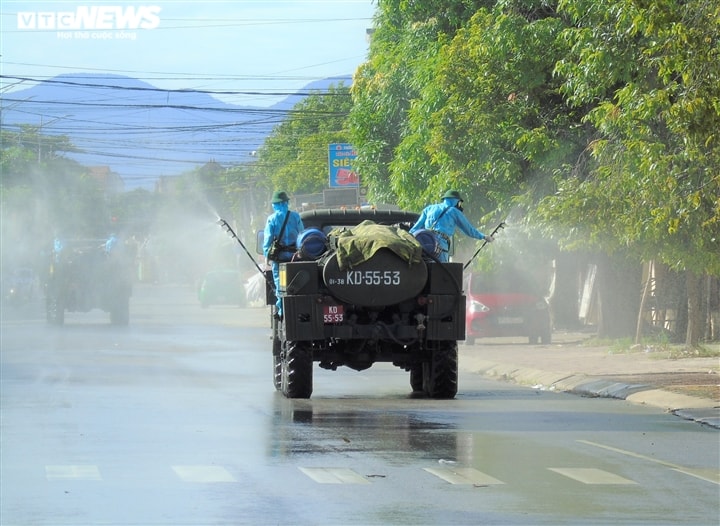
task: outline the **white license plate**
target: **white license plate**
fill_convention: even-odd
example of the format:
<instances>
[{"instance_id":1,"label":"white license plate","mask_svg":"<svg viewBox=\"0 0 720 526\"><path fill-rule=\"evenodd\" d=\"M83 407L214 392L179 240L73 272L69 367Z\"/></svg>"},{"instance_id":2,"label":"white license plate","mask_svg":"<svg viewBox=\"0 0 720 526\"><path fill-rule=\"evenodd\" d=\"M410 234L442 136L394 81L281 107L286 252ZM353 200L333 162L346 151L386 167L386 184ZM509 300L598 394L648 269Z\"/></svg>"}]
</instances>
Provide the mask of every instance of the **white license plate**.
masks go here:
<instances>
[{"instance_id":1,"label":"white license plate","mask_svg":"<svg viewBox=\"0 0 720 526\"><path fill-rule=\"evenodd\" d=\"M340 323L344 321L344 309L343 305L323 305L323 324L331 324Z\"/></svg>"},{"instance_id":2,"label":"white license plate","mask_svg":"<svg viewBox=\"0 0 720 526\"><path fill-rule=\"evenodd\" d=\"M505 325L522 324L523 322L523 318L521 317L499 317L498 320L498 324Z\"/></svg>"}]
</instances>

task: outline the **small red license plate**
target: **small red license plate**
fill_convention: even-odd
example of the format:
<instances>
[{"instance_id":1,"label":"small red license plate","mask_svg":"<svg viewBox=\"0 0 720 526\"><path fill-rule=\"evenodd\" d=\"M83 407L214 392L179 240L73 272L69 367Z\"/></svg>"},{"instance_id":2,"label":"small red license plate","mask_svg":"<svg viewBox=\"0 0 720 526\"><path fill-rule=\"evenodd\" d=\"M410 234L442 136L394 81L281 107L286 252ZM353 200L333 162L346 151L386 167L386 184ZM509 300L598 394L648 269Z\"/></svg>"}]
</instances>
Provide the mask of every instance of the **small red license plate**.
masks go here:
<instances>
[{"instance_id":1,"label":"small red license plate","mask_svg":"<svg viewBox=\"0 0 720 526\"><path fill-rule=\"evenodd\" d=\"M323 305L323 324L329 324L340 323L344 321L344 309L343 305Z\"/></svg>"}]
</instances>

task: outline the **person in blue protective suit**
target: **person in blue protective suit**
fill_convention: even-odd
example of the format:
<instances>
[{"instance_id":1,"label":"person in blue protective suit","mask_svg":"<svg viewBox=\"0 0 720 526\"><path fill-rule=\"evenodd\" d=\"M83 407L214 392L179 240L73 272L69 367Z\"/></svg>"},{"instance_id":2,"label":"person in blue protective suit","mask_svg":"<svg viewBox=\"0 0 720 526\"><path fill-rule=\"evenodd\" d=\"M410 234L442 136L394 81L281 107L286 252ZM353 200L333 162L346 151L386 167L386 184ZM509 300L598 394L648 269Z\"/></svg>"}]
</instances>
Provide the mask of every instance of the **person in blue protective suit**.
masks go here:
<instances>
[{"instance_id":1,"label":"person in blue protective suit","mask_svg":"<svg viewBox=\"0 0 720 526\"><path fill-rule=\"evenodd\" d=\"M296 249L296 243L298 235L304 228L301 218L297 212L289 210L289 197L285 191L275 191L271 201L274 212L268 216L264 232L263 252L266 259L270 260L276 292L279 288L279 263L290 261ZM282 300L277 297L275 315L278 319L282 319Z\"/></svg>"},{"instance_id":2,"label":"person in blue protective suit","mask_svg":"<svg viewBox=\"0 0 720 526\"><path fill-rule=\"evenodd\" d=\"M110 254L113 249L115 248L118 243L118 238L116 234L112 233L107 240L104 246L104 249L106 254Z\"/></svg>"},{"instance_id":3,"label":"person in blue protective suit","mask_svg":"<svg viewBox=\"0 0 720 526\"><path fill-rule=\"evenodd\" d=\"M490 242L494 240L491 235L486 235L476 229L464 215L462 207L463 200L460 193L456 190L449 190L442 197L442 202L426 206L416 223L410 229L411 234L423 229L434 231L438 236L438 241L441 250L437 259L442 262L449 262L450 241L457 228L469 237Z\"/></svg>"}]
</instances>

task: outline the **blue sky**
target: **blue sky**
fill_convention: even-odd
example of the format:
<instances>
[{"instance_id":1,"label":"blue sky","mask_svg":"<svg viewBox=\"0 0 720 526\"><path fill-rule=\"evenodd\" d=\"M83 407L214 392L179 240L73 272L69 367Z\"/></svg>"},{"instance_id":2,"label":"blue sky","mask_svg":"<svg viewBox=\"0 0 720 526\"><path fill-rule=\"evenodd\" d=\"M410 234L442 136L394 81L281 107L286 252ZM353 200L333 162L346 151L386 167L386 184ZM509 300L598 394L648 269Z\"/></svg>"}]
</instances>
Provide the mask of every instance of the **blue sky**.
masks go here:
<instances>
[{"instance_id":1,"label":"blue sky","mask_svg":"<svg viewBox=\"0 0 720 526\"><path fill-rule=\"evenodd\" d=\"M107 73L137 77L162 89L199 89L211 91L293 91L316 79L352 73L367 58L366 30L371 27L376 6L373 0L314 0L212 1L143 0L139 2L86 0L41 2L2 0L0 4L0 65L2 75L43 79L66 73ZM264 106L277 102L280 97L256 95L217 96L233 104ZM107 8L117 8L129 20L135 18L140 27L132 27L135 21L117 30L117 18ZM0 94L31 86L27 81L12 87L13 79L1 79ZM78 27L80 15L94 21Z\"/></svg>"}]
</instances>

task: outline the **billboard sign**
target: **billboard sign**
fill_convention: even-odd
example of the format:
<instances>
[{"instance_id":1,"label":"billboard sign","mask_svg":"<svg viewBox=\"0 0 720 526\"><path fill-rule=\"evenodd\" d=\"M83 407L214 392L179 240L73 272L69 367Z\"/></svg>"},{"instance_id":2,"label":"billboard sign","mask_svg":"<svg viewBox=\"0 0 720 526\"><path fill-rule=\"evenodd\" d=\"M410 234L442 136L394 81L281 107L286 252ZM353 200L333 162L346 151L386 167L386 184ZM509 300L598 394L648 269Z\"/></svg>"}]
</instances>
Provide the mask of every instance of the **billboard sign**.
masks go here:
<instances>
[{"instance_id":1,"label":"billboard sign","mask_svg":"<svg viewBox=\"0 0 720 526\"><path fill-rule=\"evenodd\" d=\"M328 155L329 163L329 188L338 188L359 187L359 178L352 166L354 160L357 156L356 151L352 145L347 143L334 143L329 145L329 151Z\"/></svg>"}]
</instances>

